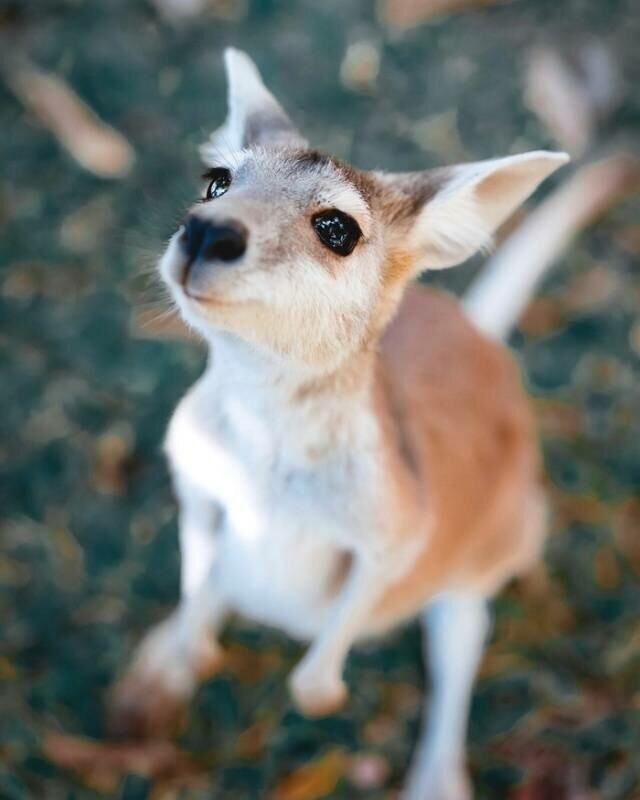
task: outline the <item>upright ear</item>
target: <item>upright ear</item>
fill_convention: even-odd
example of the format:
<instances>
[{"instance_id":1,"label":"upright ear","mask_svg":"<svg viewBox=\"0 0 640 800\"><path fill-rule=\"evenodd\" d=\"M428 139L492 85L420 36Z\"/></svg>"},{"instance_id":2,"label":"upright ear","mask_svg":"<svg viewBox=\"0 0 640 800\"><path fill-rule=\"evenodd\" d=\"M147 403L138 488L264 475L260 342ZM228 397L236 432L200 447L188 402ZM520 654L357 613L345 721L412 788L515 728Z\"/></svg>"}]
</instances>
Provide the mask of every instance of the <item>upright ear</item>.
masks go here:
<instances>
[{"instance_id":1,"label":"upright ear","mask_svg":"<svg viewBox=\"0 0 640 800\"><path fill-rule=\"evenodd\" d=\"M235 151L253 145L262 145L307 147L306 140L298 133L278 102L265 86L257 68L251 59L243 52L229 47L224 54L228 88L228 114L224 125L214 132L208 141L201 148L201 155L206 163L215 165L221 152Z\"/></svg>"},{"instance_id":2,"label":"upright ear","mask_svg":"<svg viewBox=\"0 0 640 800\"><path fill-rule=\"evenodd\" d=\"M479 250L491 247L493 233L537 187L541 181L570 159L566 153L536 151L519 155L415 173L394 174L377 174L376 179L384 184L381 194L383 212L387 208L387 222L403 239L404 246L419 254L420 268L444 268L460 263Z\"/></svg>"}]
</instances>

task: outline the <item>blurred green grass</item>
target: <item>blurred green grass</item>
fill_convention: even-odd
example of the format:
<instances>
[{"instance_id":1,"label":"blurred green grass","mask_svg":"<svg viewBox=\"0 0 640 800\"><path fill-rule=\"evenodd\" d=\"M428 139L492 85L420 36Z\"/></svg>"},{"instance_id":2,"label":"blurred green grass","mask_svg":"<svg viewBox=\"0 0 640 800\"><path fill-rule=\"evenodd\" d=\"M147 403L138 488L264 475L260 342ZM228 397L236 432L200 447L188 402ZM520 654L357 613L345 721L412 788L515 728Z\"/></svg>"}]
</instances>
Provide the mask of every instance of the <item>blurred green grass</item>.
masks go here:
<instances>
[{"instance_id":1,"label":"blurred green grass","mask_svg":"<svg viewBox=\"0 0 640 800\"><path fill-rule=\"evenodd\" d=\"M354 653L347 668L354 695L344 713L315 723L295 713L284 689L286 673L301 651L281 636L240 621L225 636L234 656L229 670L205 684L192 707L181 746L198 762L199 787L114 775L111 788L57 768L42 755L42 736L53 729L95 738L103 736L103 692L144 628L167 612L178 595L175 510L161 448L164 427L177 400L202 369L205 353L193 344L132 338L128 327L131 308L161 304L161 295L145 272L198 188L197 146L225 114L221 50L227 43L248 49L291 114L316 145L367 168L412 169L555 144L521 99L524 56L531 45L597 35L616 55L624 77L624 101L600 135L594 152L636 138L640 120L640 16L633 0L525 0L464 12L396 34L380 26L369 2L251 2L238 20L224 21L213 10L179 26L165 22L145 0L0 2L0 64L22 54L64 78L102 117L125 134L138 153L135 169L126 179L107 183L80 169L0 82L0 531L0 798L174 797L191 798L269 797L290 773L332 751L382 756L390 771L384 787L356 789L347 769L322 760L319 770L336 772L331 798L389 798L401 782L418 728L422 679L418 630L414 625ZM557 314L534 335L530 325L513 337L538 410L555 519L547 553L547 574L511 588L496 602L496 625L471 715L470 755L480 798L640 798L640 368L638 204L621 206L576 242L540 292ZM381 69L374 86L362 93L341 84L338 67L350 42L369 40L380 51ZM606 299L574 300L588 274L607 274ZM438 283L459 292L478 266L473 264L436 278Z\"/></svg>"}]
</instances>

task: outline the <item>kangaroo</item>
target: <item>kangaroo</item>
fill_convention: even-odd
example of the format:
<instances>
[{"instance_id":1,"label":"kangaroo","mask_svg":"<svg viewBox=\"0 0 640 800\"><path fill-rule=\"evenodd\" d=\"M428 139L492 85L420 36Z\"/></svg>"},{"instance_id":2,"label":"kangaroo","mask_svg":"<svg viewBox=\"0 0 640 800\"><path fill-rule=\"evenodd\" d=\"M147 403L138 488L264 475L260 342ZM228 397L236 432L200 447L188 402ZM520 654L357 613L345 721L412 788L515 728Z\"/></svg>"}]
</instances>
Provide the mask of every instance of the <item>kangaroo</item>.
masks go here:
<instances>
[{"instance_id":1,"label":"kangaroo","mask_svg":"<svg viewBox=\"0 0 640 800\"><path fill-rule=\"evenodd\" d=\"M352 645L417 615L423 622L433 693L403 795L404 800L463 800L473 793L465 762L466 725L473 681L488 630L488 600L511 578L531 566L539 556L546 528L536 435L515 364L502 342L524 301L505 293L498 275L466 304L411 282L422 270L452 267L491 243L493 231L569 156L542 151L424 171L397 173L359 170L310 147L262 81L257 68L246 54L231 48L225 52L229 106L227 120L201 149L206 166L204 191L168 244L158 268L183 318L210 345L206 371L178 405L169 425L165 446L179 504L181 599L176 611L148 634L110 700L115 730L157 736L186 704L200 680L219 666L222 654L216 637L230 613L240 614L311 643L289 680L296 705L309 716L332 713L348 699L342 668Z\"/></svg>"}]
</instances>

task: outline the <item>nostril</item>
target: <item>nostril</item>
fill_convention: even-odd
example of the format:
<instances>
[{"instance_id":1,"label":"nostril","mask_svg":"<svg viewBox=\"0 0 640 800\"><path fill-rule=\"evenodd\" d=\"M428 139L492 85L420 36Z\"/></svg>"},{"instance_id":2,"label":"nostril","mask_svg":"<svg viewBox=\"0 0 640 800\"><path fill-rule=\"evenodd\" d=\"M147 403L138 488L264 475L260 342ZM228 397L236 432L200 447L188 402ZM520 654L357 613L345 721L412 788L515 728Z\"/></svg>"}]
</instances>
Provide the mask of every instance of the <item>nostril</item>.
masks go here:
<instances>
[{"instance_id":1,"label":"nostril","mask_svg":"<svg viewBox=\"0 0 640 800\"><path fill-rule=\"evenodd\" d=\"M234 261L242 256L246 249L246 235L237 228L224 226L226 227L216 229L215 234L209 237L209 240L205 246L203 254L205 258L212 260L218 260L226 262Z\"/></svg>"},{"instance_id":2,"label":"nostril","mask_svg":"<svg viewBox=\"0 0 640 800\"><path fill-rule=\"evenodd\" d=\"M180 242L185 252L191 261L195 260L202 248L208 226L207 222L195 216L191 216L185 221L183 231L180 237Z\"/></svg>"},{"instance_id":3,"label":"nostril","mask_svg":"<svg viewBox=\"0 0 640 800\"><path fill-rule=\"evenodd\" d=\"M230 223L218 224L204 220L196 216L191 216L186 221L179 241L190 262L193 262L200 258L204 260L230 262L236 260L244 254L247 244L247 235L245 229L237 223Z\"/></svg>"}]
</instances>

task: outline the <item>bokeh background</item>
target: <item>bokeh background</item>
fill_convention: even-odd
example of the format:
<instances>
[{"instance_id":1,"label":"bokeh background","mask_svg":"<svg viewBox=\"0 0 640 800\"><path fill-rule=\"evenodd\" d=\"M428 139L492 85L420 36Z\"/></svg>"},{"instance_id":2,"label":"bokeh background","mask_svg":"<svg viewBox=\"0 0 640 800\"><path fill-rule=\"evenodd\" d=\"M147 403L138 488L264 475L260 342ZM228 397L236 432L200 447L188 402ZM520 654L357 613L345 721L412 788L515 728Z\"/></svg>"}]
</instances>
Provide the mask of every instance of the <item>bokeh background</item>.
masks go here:
<instances>
[{"instance_id":1,"label":"bokeh background","mask_svg":"<svg viewBox=\"0 0 640 800\"><path fill-rule=\"evenodd\" d=\"M351 654L346 672L353 694L343 713L311 722L292 709L284 679L302 650L278 634L238 620L227 630L228 667L200 689L176 745L113 745L104 739L103 694L145 628L168 612L179 593L175 509L161 448L163 433L175 402L202 370L205 354L199 343L157 337L134 316L160 314L164 303L151 274L155 256L200 187L196 147L223 118L225 89L220 51L229 43L251 52L267 81L314 144L366 168L413 169L543 147L571 146L583 161L633 147L640 125L640 15L635 0L391 1L377 6L364 0L104 0L0 0L0 798L97 798L271 798L275 800L396 797L418 729L423 683L418 627L413 625ZM572 243L532 303L512 340L539 419L553 513L545 567L507 590L495 603L496 623L472 704L470 758L479 798L609 800L640 797L640 302L638 201L619 204ZM560 57L560 66L541 82L553 91L569 75L569 95L579 99L586 63L596 62L594 96L571 115L564 133L547 118L554 101L525 94L541 48ZM85 131L54 93L68 87L122 136L79 163ZM459 292L479 265L473 263L437 277L437 284ZM33 66L63 83L37 83L45 98L34 102ZM575 165L557 175L536 199L565 179ZM66 118L70 154L59 142ZM49 88L55 112L41 111Z\"/></svg>"}]
</instances>

